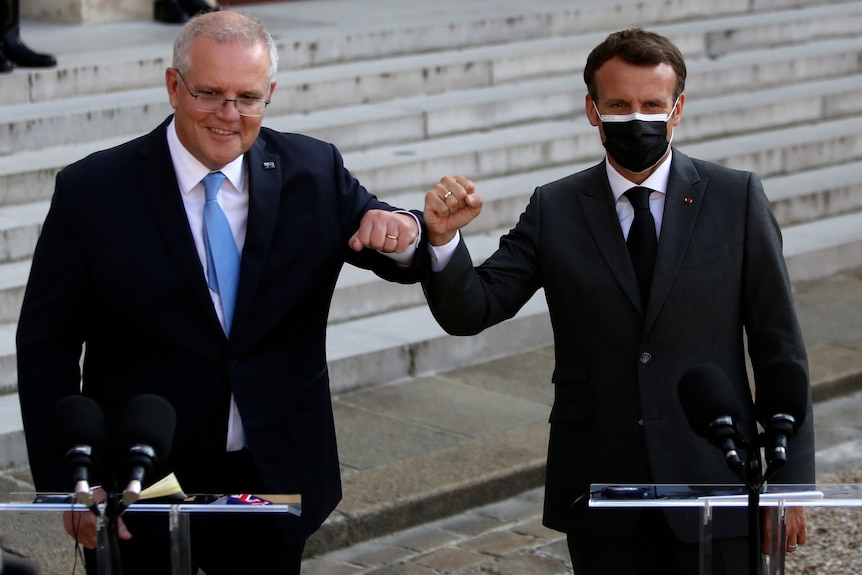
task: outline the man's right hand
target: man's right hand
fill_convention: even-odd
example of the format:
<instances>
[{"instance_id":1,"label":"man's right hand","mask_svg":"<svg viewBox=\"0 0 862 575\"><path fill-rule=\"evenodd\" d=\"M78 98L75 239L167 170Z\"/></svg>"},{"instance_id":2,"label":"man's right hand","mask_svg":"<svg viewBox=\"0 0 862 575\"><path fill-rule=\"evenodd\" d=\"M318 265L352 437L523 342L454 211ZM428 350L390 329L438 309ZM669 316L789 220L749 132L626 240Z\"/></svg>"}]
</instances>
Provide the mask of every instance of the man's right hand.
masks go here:
<instances>
[{"instance_id":1,"label":"man's right hand","mask_svg":"<svg viewBox=\"0 0 862 575\"><path fill-rule=\"evenodd\" d=\"M97 517L89 510L87 511L68 511L63 514L64 527L67 533L87 549L95 549L97 546ZM121 518L117 518L117 529L119 538L123 540L130 540L132 536ZM98 502L103 502L106 498L106 494L104 490L100 488L96 488L93 493L94 499Z\"/></svg>"},{"instance_id":2,"label":"man's right hand","mask_svg":"<svg viewBox=\"0 0 862 575\"><path fill-rule=\"evenodd\" d=\"M433 188L426 193L425 199L424 218L428 233L428 242L433 246L440 246L450 242L455 236L458 230L465 226L481 212L483 201L482 196L475 192L475 186L472 181L462 176L443 177Z\"/></svg>"}]
</instances>

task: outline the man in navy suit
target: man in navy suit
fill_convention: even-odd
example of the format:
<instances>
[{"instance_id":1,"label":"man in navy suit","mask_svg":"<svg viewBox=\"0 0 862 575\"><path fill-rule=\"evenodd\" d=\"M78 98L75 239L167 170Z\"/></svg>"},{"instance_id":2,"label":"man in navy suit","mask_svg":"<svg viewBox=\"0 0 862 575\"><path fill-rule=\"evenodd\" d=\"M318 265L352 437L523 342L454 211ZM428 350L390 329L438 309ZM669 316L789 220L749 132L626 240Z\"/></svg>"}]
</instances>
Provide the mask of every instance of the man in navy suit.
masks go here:
<instances>
[{"instance_id":1,"label":"man in navy suit","mask_svg":"<svg viewBox=\"0 0 862 575\"><path fill-rule=\"evenodd\" d=\"M434 263L424 289L435 317L449 333L469 336L515 315L537 290L544 289L555 337L554 402L550 417L544 520L547 526L566 533L576 575L690 575L698 572L698 514L695 510L666 512L587 509L586 500L591 483L741 484L718 450L692 431L678 399L677 386L684 373L702 362L719 367L729 378L731 401L739 404L741 432L750 439L756 436L755 410L746 369L746 344L755 376L778 360L807 374L806 353L792 302L791 288L782 253L780 232L758 176L687 157L669 144L683 114L686 67L680 50L664 37L637 29L614 33L592 51L584 68L586 114L607 149L606 159L592 168L537 188L516 226L500 240L500 248L475 270L458 230L479 214L483 202L472 182L462 177L445 178L426 195L425 220ZM745 512L716 514L713 574L733 575L749 572ZM810 393L803 375L805 422L791 444L786 466L773 477L772 483L813 483L814 453ZM807 536L804 508L791 508L786 541L788 552L805 543ZM636 187L646 188L641 209L650 230L642 236L635 233L633 206L639 201L626 193ZM640 267L633 252L652 244L653 262Z\"/></svg>"},{"instance_id":2,"label":"man in navy suit","mask_svg":"<svg viewBox=\"0 0 862 575\"><path fill-rule=\"evenodd\" d=\"M210 574L298 573L305 539L318 528L342 497L325 349L328 310L340 269L345 262L371 270L388 280L406 283L418 281L424 247L418 214L396 210L369 193L351 176L335 146L302 135L279 133L261 127L263 113L274 92L277 54L272 38L258 21L234 12L218 11L192 18L175 41L173 65L166 70L166 85L175 114L149 134L70 165L57 174L55 195L35 252L18 328L19 390L32 473L39 491L70 491L72 480L52 442L52 407L64 396L81 393L96 400L104 412L108 437L116 435L122 410L133 397L146 393L165 397L177 412L177 425L170 456L160 464L159 476L172 470L186 493L296 493L302 496L302 517L194 520L192 562ZM234 312L225 314L221 292L207 286L212 272L203 231L204 177L215 171L225 175L217 199L241 257ZM127 513L118 527L125 573L169 573L166 518ZM96 546L93 517L84 513L67 516L67 530L88 548ZM90 480L110 487L111 477L105 473ZM90 553L87 569L96 569Z\"/></svg>"}]
</instances>

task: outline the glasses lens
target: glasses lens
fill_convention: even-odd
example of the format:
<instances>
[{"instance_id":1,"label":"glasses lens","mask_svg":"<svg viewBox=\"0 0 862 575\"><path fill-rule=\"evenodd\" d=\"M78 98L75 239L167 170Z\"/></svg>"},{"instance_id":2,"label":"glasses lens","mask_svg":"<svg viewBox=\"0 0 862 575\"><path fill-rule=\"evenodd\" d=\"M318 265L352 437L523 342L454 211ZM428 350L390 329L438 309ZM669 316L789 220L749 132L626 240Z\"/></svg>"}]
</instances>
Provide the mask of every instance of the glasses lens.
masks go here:
<instances>
[{"instance_id":1,"label":"glasses lens","mask_svg":"<svg viewBox=\"0 0 862 575\"><path fill-rule=\"evenodd\" d=\"M197 109L200 111L213 113L221 110L225 102L224 98L220 96L202 95L197 95L196 97Z\"/></svg>"},{"instance_id":2,"label":"glasses lens","mask_svg":"<svg viewBox=\"0 0 862 575\"><path fill-rule=\"evenodd\" d=\"M260 100L252 99L237 99L236 102L237 110L239 114L247 116L257 116L261 115L265 102Z\"/></svg>"}]
</instances>

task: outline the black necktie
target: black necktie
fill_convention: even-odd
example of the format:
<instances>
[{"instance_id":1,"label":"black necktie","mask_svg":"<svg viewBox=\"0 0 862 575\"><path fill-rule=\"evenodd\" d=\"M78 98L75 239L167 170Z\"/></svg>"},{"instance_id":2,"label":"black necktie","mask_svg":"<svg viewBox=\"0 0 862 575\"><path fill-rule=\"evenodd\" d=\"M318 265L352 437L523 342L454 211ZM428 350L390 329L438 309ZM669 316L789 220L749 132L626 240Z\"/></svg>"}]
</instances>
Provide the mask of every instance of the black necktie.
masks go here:
<instances>
[{"instance_id":1,"label":"black necktie","mask_svg":"<svg viewBox=\"0 0 862 575\"><path fill-rule=\"evenodd\" d=\"M655 222L649 207L649 196L653 190L643 187L634 187L624 192L634 209L634 219L627 240L627 245L641 292L642 302L645 306L648 299L657 249L657 238Z\"/></svg>"}]
</instances>

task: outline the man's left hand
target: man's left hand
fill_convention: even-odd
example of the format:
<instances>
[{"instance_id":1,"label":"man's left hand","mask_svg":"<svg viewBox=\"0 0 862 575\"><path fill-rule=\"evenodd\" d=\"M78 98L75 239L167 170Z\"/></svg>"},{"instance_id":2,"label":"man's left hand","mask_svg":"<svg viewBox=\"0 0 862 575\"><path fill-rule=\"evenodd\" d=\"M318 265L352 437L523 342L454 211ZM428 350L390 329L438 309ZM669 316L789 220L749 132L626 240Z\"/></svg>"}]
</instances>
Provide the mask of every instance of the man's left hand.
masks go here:
<instances>
[{"instance_id":1,"label":"man's left hand","mask_svg":"<svg viewBox=\"0 0 862 575\"><path fill-rule=\"evenodd\" d=\"M413 216L408 214L375 209L367 211L361 221L358 229L349 240L350 248L358 252L365 248L374 249L384 253L401 253L414 244L419 233L417 223Z\"/></svg>"},{"instance_id":2,"label":"man's left hand","mask_svg":"<svg viewBox=\"0 0 862 575\"><path fill-rule=\"evenodd\" d=\"M804 507L786 507L786 531L785 550L789 553L795 552L800 545L804 545L807 541L808 537L806 512ZM768 555L770 550L771 530L772 526L771 521L771 509L767 508L763 513L764 537L761 552Z\"/></svg>"}]
</instances>

